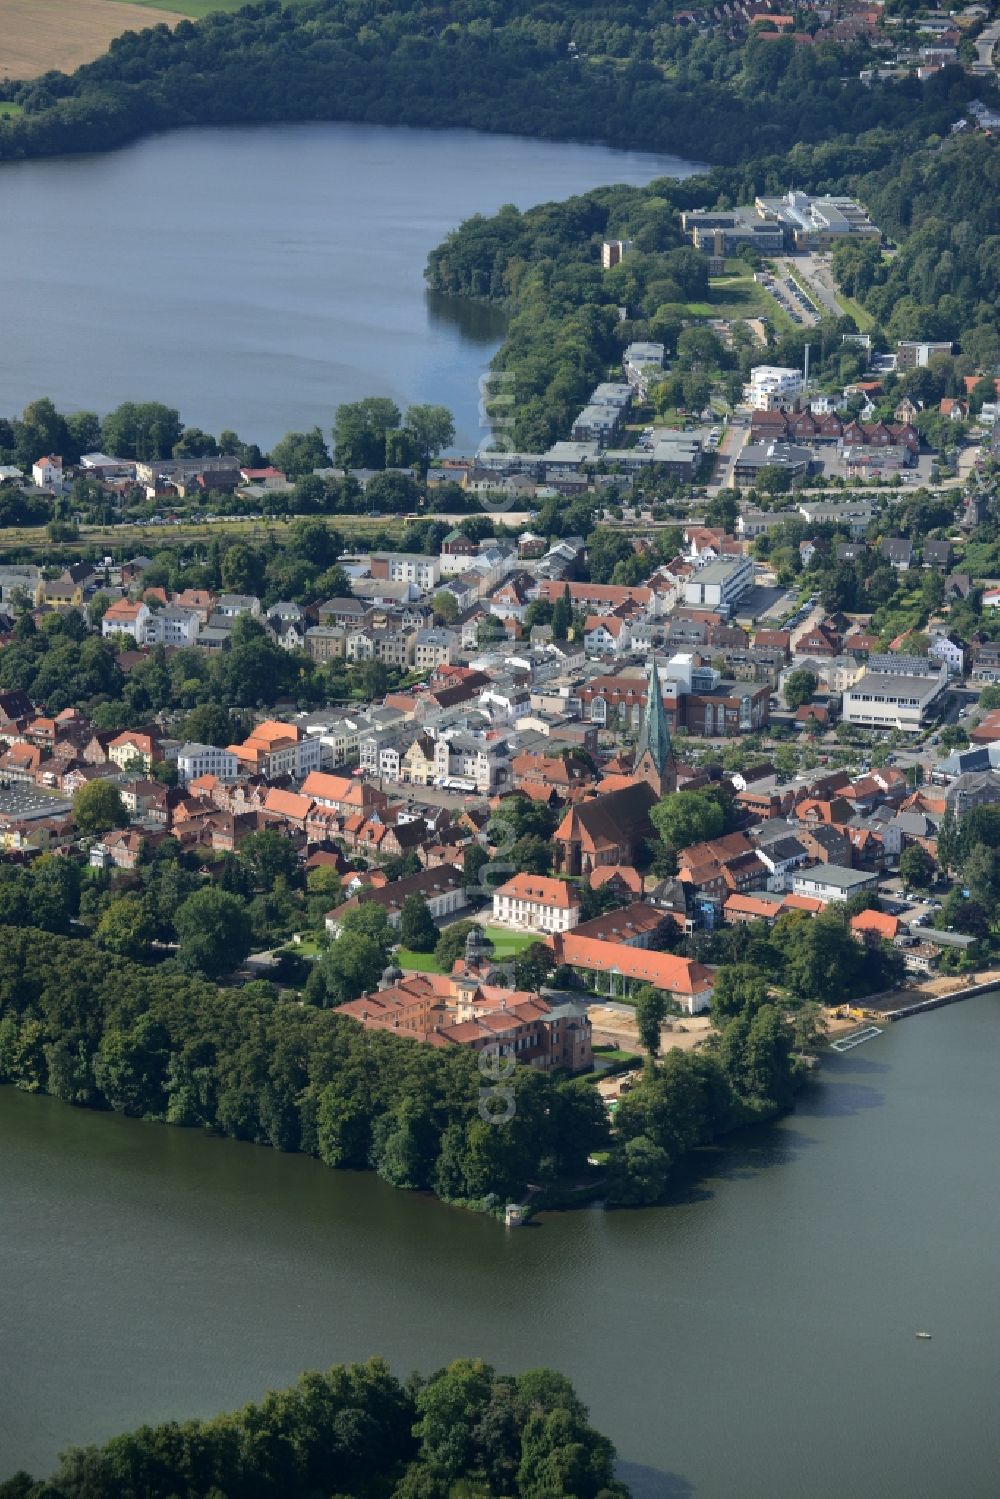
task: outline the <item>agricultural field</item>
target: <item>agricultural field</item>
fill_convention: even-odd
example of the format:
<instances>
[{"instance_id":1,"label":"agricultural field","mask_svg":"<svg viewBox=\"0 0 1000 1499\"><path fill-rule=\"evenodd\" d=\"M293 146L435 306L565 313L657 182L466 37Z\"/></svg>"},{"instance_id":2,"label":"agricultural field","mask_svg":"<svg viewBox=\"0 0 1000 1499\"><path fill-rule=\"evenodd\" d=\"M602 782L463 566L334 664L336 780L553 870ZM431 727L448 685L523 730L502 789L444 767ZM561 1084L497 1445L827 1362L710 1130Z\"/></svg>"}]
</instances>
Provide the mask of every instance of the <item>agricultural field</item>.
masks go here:
<instances>
[{"instance_id":1,"label":"agricultural field","mask_svg":"<svg viewBox=\"0 0 1000 1499\"><path fill-rule=\"evenodd\" d=\"M69 72L103 54L115 37L128 30L139 30L162 23L173 26L184 16L199 18L215 10L236 10L244 0L63 0L61 0L0 0L0 80L32 78L54 69Z\"/></svg>"}]
</instances>

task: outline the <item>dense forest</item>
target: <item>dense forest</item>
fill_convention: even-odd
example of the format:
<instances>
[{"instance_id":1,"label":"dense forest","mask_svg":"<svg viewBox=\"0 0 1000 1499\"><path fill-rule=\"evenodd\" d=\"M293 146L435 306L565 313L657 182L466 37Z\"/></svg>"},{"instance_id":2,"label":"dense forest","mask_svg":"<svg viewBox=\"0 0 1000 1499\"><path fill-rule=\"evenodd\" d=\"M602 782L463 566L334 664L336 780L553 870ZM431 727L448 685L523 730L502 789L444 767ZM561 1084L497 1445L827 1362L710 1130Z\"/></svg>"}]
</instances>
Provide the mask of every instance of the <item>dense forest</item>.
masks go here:
<instances>
[{"instance_id":1,"label":"dense forest","mask_svg":"<svg viewBox=\"0 0 1000 1499\"><path fill-rule=\"evenodd\" d=\"M126 34L112 43L108 54L68 77L54 72L8 90L24 113L0 126L0 159L108 149L164 127L309 119L478 129L543 137L589 139L629 148L675 152L726 163L874 128L947 130L958 103L982 88L957 68L947 70L924 87L914 79L869 90L857 77L869 54L864 44L798 46L789 38L734 39L722 30L704 33L673 22L673 5L662 0L580 6L557 0L541 9L525 0L377 3L366 0L308 0L285 7L270 0L235 12Z\"/></svg>"},{"instance_id":2,"label":"dense forest","mask_svg":"<svg viewBox=\"0 0 1000 1499\"><path fill-rule=\"evenodd\" d=\"M644 188L614 186L522 212L509 205L492 217L474 216L454 231L428 257L429 285L450 294L495 299L511 312L506 340L493 366L514 376L514 446L533 451L564 435L594 384L620 359L624 343L648 337L664 343L671 357L665 402L699 409L713 387L735 400L750 364L760 358L746 329L737 323L730 349L706 326L690 326L702 317L708 292L707 259L681 240L680 213L695 206L752 203L757 194L786 192L790 184L813 192L852 191L899 251L887 258L871 245L845 243L833 257L842 287L870 310L878 343L905 338L953 339L961 354L953 369L918 370L902 387L921 400L950 392L947 379L1000 362L1000 250L995 207L1000 191L1000 155L992 138L966 134L916 145L903 136L877 130L846 145L798 145L782 158L761 156L736 168L721 168L683 180L661 179ZM767 357L775 363L801 367L804 342L811 342L813 375L843 382L861 374L856 350L845 350L842 334L857 331L853 319L826 317L816 327L774 333ZM599 255L605 238L630 239L633 249L618 266L602 272Z\"/></svg>"},{"instance_id":3,"label":"dense forest","mask_svg":"<svg viewBox=\"0 0 1000 1499\"><path fill-rule=\"evenodd\" d=\"M426 1379L414 1374L401 1383L380 1358L364 1363L303 1374L292 1388L269 1393L262 1402L216 1418L145 1426L98 1447L70 1448L47 1483L35 1482L23 1471L0 1485L0 1499L196 1499L421 1499L445 1499L460 1492L469 1499L627 1499L628 1489L613 1477L614 1448L588 1424L588 1414L566 1377L545 1368L507 1376L478 1360L460 1359Z\"/></svg>"}]
</instances>

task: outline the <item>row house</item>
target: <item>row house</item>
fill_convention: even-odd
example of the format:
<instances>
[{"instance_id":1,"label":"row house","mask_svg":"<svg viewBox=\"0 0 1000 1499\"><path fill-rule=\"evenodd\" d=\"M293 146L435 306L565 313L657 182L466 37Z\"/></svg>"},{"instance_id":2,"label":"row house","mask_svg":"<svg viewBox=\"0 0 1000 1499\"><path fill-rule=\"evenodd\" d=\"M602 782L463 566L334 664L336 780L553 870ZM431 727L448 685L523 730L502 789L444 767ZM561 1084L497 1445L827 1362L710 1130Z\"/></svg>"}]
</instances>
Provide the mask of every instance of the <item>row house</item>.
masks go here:
<instances>
[{"instance_id":1,"label":"row house","mask_svg":"<svg viewBox=\"0 0 1000 1499\"><path fill-rule=\"evenodd\" d=\"M267 720L257 726L242 744L232 744L227 748L235 757L242 772L272 780L285 776L298 780L319 769L322 758L322 747L316 738L305 733L300 726L273 720Z\"/></svg>"},{"instance_id":2,"label":"row house","mask_svg":"<svg viewBox=\"0 0 1000 1499\"><path fill-rule=\"evenodd\" d=\"M402 628L370 626L362 630L352 632L347 635L345 650L346 659L352 663L375 660L389 666L407 669L413 666L416 632Z\"/></svg>"},{"instance_id":3,"label":"row house","mask_svg":"<svg viewBox=\"0 0 1000 1499\"><path fill-rule=\"evenodd\" d=\"M309 798L316 807L332 810L345 817L360 813L367 817L375 813L384 814L388 806L388 796L378 788L357 777L331 775L317 770L310 773L302 783L301 794Z\"/></svg>"}]
</instances>

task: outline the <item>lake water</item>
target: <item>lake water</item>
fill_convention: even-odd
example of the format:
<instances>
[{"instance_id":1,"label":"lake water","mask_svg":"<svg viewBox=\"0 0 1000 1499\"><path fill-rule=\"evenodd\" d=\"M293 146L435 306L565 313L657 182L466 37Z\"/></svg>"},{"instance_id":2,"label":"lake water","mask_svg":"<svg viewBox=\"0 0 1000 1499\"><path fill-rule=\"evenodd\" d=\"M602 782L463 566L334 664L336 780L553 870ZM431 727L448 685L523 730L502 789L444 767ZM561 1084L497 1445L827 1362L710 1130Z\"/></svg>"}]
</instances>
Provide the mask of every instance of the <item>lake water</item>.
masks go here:
<instances>
[{"instance_id":1,"label":"lake water","mask_svg":"<svg viewBox=\"0 0 1000 1499\"><path fill-rule=\"evenodd\" d=\"M109 410L125 399L158 399L177 407L185 421L216 433L227 427L266 447L289 429L330 428L337 404L371 394L389 395L399 403L439 402L455 411L459 447L472 449L481 438L477 380L501 340L503 322L496 309L472 308L428 295L422 275L428 251L465 217L513 202L522 208L612 182L644 183L660 175L689 175L695 167L677 158L509 137L327 123L175 132L111 154L13 164L0 168L0 414L13 414L38 395L49 395L61 409Z\"/></svg>"},{"instance_id":2,"label":"lake water","mask_svg":"<svg viewBox=\"0 0 1000 1499\"><path fill-rule=\"evenodd\" d=\"M554 1215L520 1232L392 1189L370 1176L332 1173L315 1162L165 1127L77 1111L52 1101L0 1089L0 1474L21 1465L42 1473L67 1443L97 1440L142 1421L228 1409L310 1368L382 1351L400 1373L477 1353L510 1370L548 1363L567 1371L620 1451L624 1473L641 1499L984 1499L997 1493L1000 1429L994 1413L1000 1353L998 1146L1000 1142L1000 997L990 996L901 1023L873 1042L829 1063L790 1118L711 1158L672 1205L651 1211Z\"/></svg>"}]
</instances>

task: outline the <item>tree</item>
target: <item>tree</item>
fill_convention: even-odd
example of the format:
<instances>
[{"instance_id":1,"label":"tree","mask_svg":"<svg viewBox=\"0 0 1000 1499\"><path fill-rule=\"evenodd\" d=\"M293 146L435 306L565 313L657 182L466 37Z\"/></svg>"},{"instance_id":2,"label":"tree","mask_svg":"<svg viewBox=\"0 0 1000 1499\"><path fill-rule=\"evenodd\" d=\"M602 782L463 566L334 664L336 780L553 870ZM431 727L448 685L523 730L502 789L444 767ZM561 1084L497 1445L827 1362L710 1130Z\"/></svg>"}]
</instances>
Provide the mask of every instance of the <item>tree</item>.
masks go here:
<instances>
[{"instance_id":1,"label":"tree","mask_svg":"<svg viewBox=\"0 0 1000 1499\"><path fill-rule=\"evenodd\" d=\"M635 1009L640 1043L652 1058L659 1056L661 1041L661 1027L666 1015L666 995L660 990L649 984L642 986L635 995Z\"/></svg>"},{"instance_id":2,"label":"tree","mask_svg":"<svg viewBox=\"0 0 1000 1499\"><path fill-rule=\"evenodd\" d=\"M731 1018L746 1014L753 1015L768 1002L768 981L758 973L755 967L749 964L722 965L717 969L711 1004L711 1016L713 1025L720 1030Z\"/></svg>"},{"instance_id":3,"label":"tree","mask_svg":"<svg viewBox=\"0 0 1000 1499\"><path fill-rule=\"evenodd\" d=\"M555 960L551 949L542 942L533 942L517 954L514 960L514 980L516 989L537 992L541 988L549 974L555 966Z\"/></svg>"},{"instance_id":4,"label":"tree","mask_svg":"<svg viewBox=\"0 0 1000 1499\"><path fill-rule=\"evenodd\" d=\"M926 851L918 844L910 844L901 852L899 863L899 872L906 885L924 889L930 884L934 870L934 863Z\"/></svg>"},{"instance_id":5,"label":"tree","mask_svg":"<svg viewBox=\"0 0 1000 1499\"><path fill-rule=\"evenodd\" d=\"M262 591L264 583L264 560L260 553L242 542L237 542L227 548L223 556L221 566L221 580L223 589L228 592L255 596Z\"/></svg>"},{"instance_id":6,"label":"tree","mask_svg":"<svg viewBox=\"0 0 1000 1499\"><path fill-rule=\"evenodd\" d=\"M516 872L538 875L545 875L551 868L553 852L551 843L541 837L534 835L526 835L517 839L510 849L508 857Z\"/></svg>"},{"instance_id":7,"label":"tree","mask_svg":"<svg viewBox=\"0 0 1000 1499\"><path fill-rule=\"evenodd\" d=\"M272 465L282 471L290 481L312 474L315 469L330 467L330 455L319 427L307 432L289 432L274 445L270 456Z\"/></svg>"},{"instance_id":8,"label":"tree","mask_svg":"<svg viewBox=\"0 0 1000 1499\"><path fill-rule=\"evenodd\" d=\"M552 636L555 641L563 641L567 639L572 620L573 612L570 591L567 584L553 607L551 619Z\"/></svg>"},{"instance_id":9,"label":"tree","mask_svg":"<svg viewBox=\"0 0 1000 1499\"><path fill-rule=\"evenodd\" d=\"M662 1198L667 1187L672 1163L668 1153L645 1135L639 1135L629 1140L613 1154L611 1163L608 1186L610 1200L616 1204L633 1206L653 1204Z\"/></svg>"},{"instance_id":10,"label":"tree","mask_svg":"<svg viewBox=\"0 0 1000 1499\"><path fill-rule=\"evenodd\" d=\"M389 432L399 427L401 418L399 408L388 398L368 397L356 402L342 404L337 408L333 430L335 456L337 464L345 468L383 469L386 464L386 437Z\"/></svg>"},{"instance_id":11,"label":"tree","mask_svg":"<svg viewBox=\"0 0 1000 1499\"><path fill-rule=\"evenodd\" d=\"M74 795L73 803L74 817L79 831L86 836L99 835L114 828L125 827L128 823L128 815L117 786L104 779L95 779L80 787Z\"/></svg>"},{"instance_id":12,"label":"tree","mask_svg":"<svg viewBox=\"0 0 1000 1499\"><path fill-rule=\"evenodd\" d=\"M135 893L127 893L110 904L99 920L95 934L98 945L110 952L135 961L140 961L148 957L155 934L155 923L152 918L145 898Z\"/></svg>"},{"instance_id":13,"label":"tree","mask_svg":"<svg viewBox=\"0 0 1000 1499\"><path fill-rule=\"evenodd\" d=\"M266 828L250 834L242 841L237 856L250 872L256 887L270 890L280 878L289 883L298 877L299 863L296 850L290 839L271 828Z\"/></svg>"},{"instance_id":14,"label":"tree","mask_svg":"<svg viewBox=\"0 0 1000 1499\"><path fill-rule=\"evenodd\" d=\"M704 795L699 791L682 791L662 798L650 811L650 818L660 837L667 846L676 850L719 837L724 832L725 818L719 802Z\"/></svg>"},{"instance_id":15,"label":"tree","mask_svg":"<svg viewBox=\"0 0 1000 1499\"><path fill-rule=\"evenodd\" d=\"M500 642L505 639L505 632L501 620L493 614L485 614L477 623L476 634L477 646L483 647Z\"/></svg>"},{"instance_id":16,"label":"tree","mask_svg":"<svg viewBox=\"0 0 1000 1499\"><path fill-rule=\"evenodd\" d=\"M101 431L101 447L115 457L144 461L171 458L175 445L181 437L182 427L178 411L156 402L140 403L125 402L105 417Z\"/></svg>"},{"instance_id":17,"label":"tree","mask_svg":"<svg viewBox=\"0 0 1000 1499\"><path fill-rule=\"evenodd\" d=\"M473 842L467 846L463 853L463 878L466 890L476 890L484 888L481 878L481 871L491 863L490 854L479 842Z\"/></svg>"},{"instance_id":18,"label":"tree","mask_svg":"<svg viewBox=\"0 0 1000 1499\"><path fill-rule=\"evenodd\" d=\"M203 703L192 709L181 723L180 734L187 741L219 747L224 747L234 742L239 732L233 718L227 709L221 705L213 703Z\"/></svg>"},{"instance_id":19,"label":"tree","mask_svg":"<svg viewBox=\"0 0 1000 1499\"><path fill-rule=\"evenodd\" d=\"M433 596L432 605L436 622L445 625L452 625L458 617L459 611L458 605L455 595L446 589L440 589Z\"/></svg>"},{"instance_id":20,"label":"tree","mask_svg":"<svg viewBox=\"0 0 1000 1499\"><path fill-rule=\"evenodd\" d=\"M962 877L973 901L977 902L992 916L1000 897L1000 870L997 859L997 851L982 844L976 844L970 850L961 865Z\"/></svg>"},{"instance_id":21,"label":"tree","mask_svg":"<svg viewBox=\"0 0 1000 1499\"><path fill-rule=\"evenodd\" d=\"M179 907L175 916L175 926L179 940L178 961L187 972L200 972L210 979L216 979L238 967L250 951L251 938L249 917L243 904L238 898L212 886L207 886L190 895Z\"/></svg>"},{"instance_id":22,"label":"tree","mask_svg":"<svg viewBox=\"0 0 1000 1499\"><path fill-rule=\"evenodd\" d=\"M487 951L492 951L492 943L486 938L482 925L472 920L463 920L447 927L441 934L434 950L435 960L444 973L450 972L456 960L464 957L469 931L476 930Z\"/></svg>"},{"instance_id":23,"label":"tree","mask_svg":"<svg viewBox=\"0 0 1000 1499\"><path fill-rule=\"evenodd\" d=\"M429 953L434 951L440 934L431 914L426 899L420 893L416 892L407 897L402 908L400 922L400 942L403 947L418 953Z\"/></svg>"},{"instance_id":24,"label":"tree","mask_svg":"<svg viewBox=\"0 0 1000 1499\"><path fill-rule=\"evenodd\" d=\"M810 702L817 688L817 679L815 673L807 668L800 668L788 674L783 689L786 705L793 711Z\"/></svg>"},{"instance_id":25,"label":"tree","mask_svg":"<svg viewBox=\"0 0 1000 1499\"><path fill-rule=\"evenodd\" d=\"M417 404L407 408L404 419L404 429L410 436L421 468L426 469L431 459L453 443L455 438L455 428L452 413L442 405Z\"/></svg>"}]
</instances>

